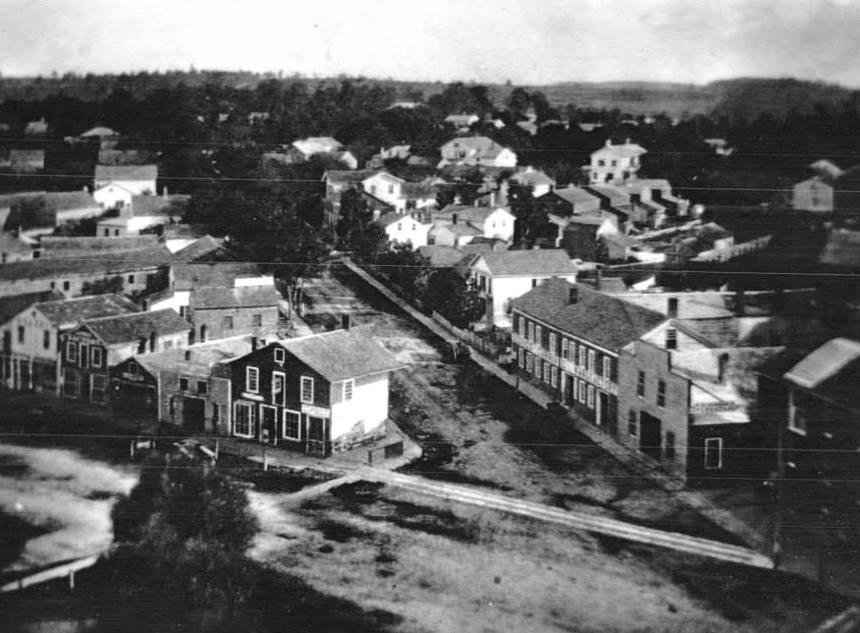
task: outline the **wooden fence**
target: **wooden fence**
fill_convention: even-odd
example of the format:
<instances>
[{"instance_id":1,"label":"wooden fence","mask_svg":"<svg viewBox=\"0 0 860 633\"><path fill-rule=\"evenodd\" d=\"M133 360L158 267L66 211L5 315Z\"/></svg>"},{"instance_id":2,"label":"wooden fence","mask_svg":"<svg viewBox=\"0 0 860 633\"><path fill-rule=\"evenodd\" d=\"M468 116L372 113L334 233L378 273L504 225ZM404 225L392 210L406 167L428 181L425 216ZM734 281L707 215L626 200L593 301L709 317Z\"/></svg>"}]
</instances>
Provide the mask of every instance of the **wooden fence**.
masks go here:
<instances>
[{"instance_id":1,"label":"wooden fence","mask_svg":"<svg viewBox=\"0 0 860 633\"><path fill-rule=\"evenodd\" d=\"M501 346L484 339L474 333L455 326L441 315L434 311L432 315L433 320L455 336L459 340L487 356L501 362L507 359L508 353L506 349Z\"/></svg>"},{"instance_id":2,"label":"wooden fence","mask_svg":"<svg viewBox=\"0 0 860 633\"><path fill-rule=\"evenodd\" d=\"M74 590L74 576L76 572L93 566L100 560L101 554L94 555L65 562L34 572L23 575L17 579L7 582L0 586L0 593L10 592L20 590L30 586L62 578L68 578L70 587Z\"/></svg>"}]
</instances>

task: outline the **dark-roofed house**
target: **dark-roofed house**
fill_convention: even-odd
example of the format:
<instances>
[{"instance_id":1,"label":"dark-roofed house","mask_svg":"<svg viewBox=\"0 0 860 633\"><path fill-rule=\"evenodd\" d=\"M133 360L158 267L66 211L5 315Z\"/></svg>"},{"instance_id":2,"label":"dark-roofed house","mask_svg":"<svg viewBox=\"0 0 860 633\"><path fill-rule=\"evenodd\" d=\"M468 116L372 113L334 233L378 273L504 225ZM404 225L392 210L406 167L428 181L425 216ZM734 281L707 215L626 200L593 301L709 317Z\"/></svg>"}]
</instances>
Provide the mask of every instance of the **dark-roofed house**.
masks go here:
<instances>
[{"instance_id":1,"label":"dark-roofed house","mask_svg":"<svg viewBox=\"0 0 860 633\"><path fill-rule=\"evenodd\" d=\"M140 195L152 195L157 193L156 184L158 173L157 165L97 165L95 169L93 197L103 209L121 208L131 204L133 196Z\"/></svg>"},{"instance_id":2,"label":"dark-roofed house","mask_svg":"<svg viewBox=\"0 0 860 633\"><path fill-rule=\"evenodd\" d=\"M428 233L431 227L431 224L424 224L415 218L392 211L381 216L376 222L384 229L389 240L393 244L408 244L414 249L427 245L428 239Z\"/></svg>"},{"instance_id":3,"label":"dark-roofed house","mask_svg":"<svg viewBox=\"0 0 860 633\"><path fill-rule=\"evenodd\" d=\"M234 406L231 435L291 447L309 454L324 456L384 435L388 414L389 374L403 365L364 331L355 328L272 343L232 362L232 389Z\"/></svg>"},{"instance_id":4,"label":"dark-roofed house","mask_svg":"<svg viewBox=\"0 0 860 633\"><path fill-rule=\"evenodd\" d=\"M609 235L618 233L614 219L591 215L584 216L572 216L567 222L560 239L560 245L568 254L572 258L588 261L604 261L609 258L600 238L605 235Z\"/></svg>"},{"instance_id":5,"label":"dark-roofed house","mask_svg":"<svg viewBox=\"0 0 860 633\"><path fill-rule=\"evenodd\" d=\"M597 196L582 188L571 185L567 187L556 189L541 196L537 196L541 209L547 213L563 218L569 217L573 215L599 214L601 207L601 199Z\"/></svg>"},{"instance_id":6,"label":"dark-roofed house","mask_svg":"<svg viewBox=\"0 0 860 633\"><path fill-rule=\"evenodd\" d=\"M149 412L160 422L180 427L190 432L202 432L228 436L231 420L231 370L228 362L254 351L261 342L249 336L244 336L132 357L120 363L109 372L113 403L117 408L136 412Z\"/></svg>"},{"instance_id":7,"label":"dark-roofed house","mask_svg":"<svg viewBox=\"0 0 860 633\"><path fill-rule=\"evenodd\" d=\"M279 306L283 296L272 286L249 286L247 287L206 287L196 288L191 291L188 317L194 328L195 340L201 343L212 340L248 334L263 338L270 338L274 336L278 328Z\"/></svg>"},{"instance_id":8,"label":"dark-roofed house","mask_svg":"<svg viewBox=\"0 0 860 633\"><path fill-rule=\"evenodd\" d=\"M505 147L485 136L471 136L455 138L441 146L440 151L442 159L436 167L441 168L451 165L465 165L487 167L514 168L517 164L517 155L510 149Z\"/></svg>"},{"instance_id":9,"label":"dark-roofed house","mask_svg":"<svg viewBox=\"0 0 860 633\"><path fill-rule=\"evenodd\" d=\"M623 347L650 331L666 320L664 315L629 303L615 297L594 291L581 284L574 284L560 278L551 278L512 302L512 341L518 369L523 376L538 383L559 402L570 408L580 417L615 433L619 392L619 355Z\"/></svg>"},{"instance_id":10,"label":"dark-roofed house","mask_svg":"<svg viewBox=\"0 0 860 633\"><path fill-rule=\"evenodd\" d=\"M39 242L39 258L72 258L91 255L135 250L145 248L159 248L158 236L150 235L137 236L118 238L42 236Z\"/></svg>"},{"instance_id":11,"label":"dark-roofed house","mask_svg":"<svg viewBox=\"0 0 860 633\"><path fill-rule=\"evenodd\" d=\"M16 262L0 266L0 297L29 292L59 290L67 296L81 296L93 284L120 277L123 293L154 292L167 283L167 278L170 268L170 253L162 246L155 248L147 248L118 252L90 254L83 254L75 258L74 265L70 265L71 258L50 258Z\"/></svg>"},{"instance_id":12,"label":"dark-roofed house","mask_svg":"<svg viewBox=\"0 0 860 633\"><path fill-rule=\"evenodd\" d=\"M559 277L572 283L576 281L577 269L565 251L557 249L524 250L482 253L476 256L469 267L470 273L486 304L486 325L490 327L510 328L512 323L510 310L512 301L528 292L543 281L552 277Z\"/></svg>"},{"instance_id":13,"label":"dark-roofed house","mask_svg":"<svg viewBox=\"0 0 860 633\"><path fill-rule=\"evenodd\" d=\"M129 300L117 295L109 294L63 300L61 292L49 291L0 299L0 314L3 324L3 346L0 358L0 379L5 388L20 390L31 390L58 395L61 382L60 363L60 335L77 326L86 319L107 316L112 316L137 311L137 306Z\"/></svg>"},{"instance_id":14,"label":"dark-roofed house","mask_svg":"<svg viewBox=\"0 0 860 633\"><path fill-rule=\"evenodd\" d=\"M63 382L62 393L67 397L84 399L92 402L105 403L111 399L108 387L109 369L133 356L184 347L190 343L191 325L172 310L166 309L152 312L138 312L85 320L77 327L61 336Z\"/></svg>"}]
</instances>

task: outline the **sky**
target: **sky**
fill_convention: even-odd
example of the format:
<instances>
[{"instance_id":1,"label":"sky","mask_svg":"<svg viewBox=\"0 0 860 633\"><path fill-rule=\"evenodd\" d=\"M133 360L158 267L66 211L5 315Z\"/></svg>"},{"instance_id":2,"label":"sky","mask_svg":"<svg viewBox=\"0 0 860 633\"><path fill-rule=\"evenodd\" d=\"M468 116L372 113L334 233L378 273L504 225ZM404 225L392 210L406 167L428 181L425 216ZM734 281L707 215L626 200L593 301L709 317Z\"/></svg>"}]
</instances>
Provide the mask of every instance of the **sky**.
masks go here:
<instances>
[{"instance_id":1,"label":"sky","mask_svg":"<svg viewBox=\"0 0 860 633\"><path fill-rule=\"evenodd\" d=\"M860 36L860 0L301 0L0 0L0 75L27 76L69 72L86 73L200 69L275 71L321 77L341 74L414 81L455 80L533 85L565 81L666 81L703 84L713 80L742 76L793 77L860 86Z\"/></svg>"}]
</instances>

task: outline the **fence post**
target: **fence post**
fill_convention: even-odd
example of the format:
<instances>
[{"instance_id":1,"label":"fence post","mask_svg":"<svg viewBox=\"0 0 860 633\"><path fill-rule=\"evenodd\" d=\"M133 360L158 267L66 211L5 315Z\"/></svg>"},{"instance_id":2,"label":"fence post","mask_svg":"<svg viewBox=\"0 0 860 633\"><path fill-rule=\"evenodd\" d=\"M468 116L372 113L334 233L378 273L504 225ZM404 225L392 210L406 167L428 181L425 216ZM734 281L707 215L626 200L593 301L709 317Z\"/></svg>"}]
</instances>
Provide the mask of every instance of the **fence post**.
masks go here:
<instances>
[{"instance_id":1,"label":"fence post","mask_svg":"<svg viewBox=\"0 0 860 633\"><path fill-rule=\"evenodd\" d=\"M219 441L216 437L214 451L216 461L217 460L219 456Z\"/></svg>"}]
</instances>

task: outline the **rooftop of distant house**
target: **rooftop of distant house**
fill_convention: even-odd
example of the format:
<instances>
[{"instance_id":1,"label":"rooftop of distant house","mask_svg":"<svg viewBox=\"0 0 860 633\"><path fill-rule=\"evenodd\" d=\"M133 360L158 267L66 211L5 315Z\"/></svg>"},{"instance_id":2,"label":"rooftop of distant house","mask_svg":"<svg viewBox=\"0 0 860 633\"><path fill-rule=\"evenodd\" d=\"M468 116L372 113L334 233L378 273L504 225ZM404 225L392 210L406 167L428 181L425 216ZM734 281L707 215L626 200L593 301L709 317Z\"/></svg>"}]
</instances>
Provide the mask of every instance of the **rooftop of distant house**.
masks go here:
<instances>
[{"instance_id":1,"label":"rooftop of distant house","mask_svg":"<svg viewBox=\"0 0 860 633\"><path fill-rule=\"evenodd\" d=\"M556 184L554 179L553 179L542 171L529 167L524 170L518 172L511 176L511 180L525 186L529 186L548 185L553 186Z\"/></svg>"},{"instance_id":2,"label":"rooftop of distant house","mask_svg":"<svg viewBox=\"0 0 860 633\"><path fill-rule=\"evenodd\" d=\"M421 246L417 249L419 254L429 260L430 266L446 268L451 267L463 260L468 254L463 251L453 247L434 245Z\"/></svg>"},{"instance_id":3,"label":"rooftop of distant house","mask_svg":"<svg viewBox=\"0 0 860 633\"><path fill-rule=\"evenodd\" d=\"M228 288L220 287L202 287L191 292L190 305L194 310L209 309L236 308L272 307L278 306L283 297L273 286L249 286Z\"/></svg>"},{"instance_id":4,"label":"rooftop of distant house","mask_svg":"<svg viewBox=\"0 0 860 633\"><path fill-rule=\"evenodd\" d=\"M264 275L257 264L245 262L216 262L212 263L175 263L172 268L172 272L176 290L189 290L193 288L212 287L232 287L237 278L259 277Z\"/></svg>"},{"instance_id":5,"label":"rooftop of distant house","mask_svg":"<svg viewBox=\"0 0 860 633\"><path fill-rule=\"evenodd\" d=\"M90 138L113 137L119 136L119 133L112 129L105 126L96 126L82 133L80 138Z\"/></svg>"},{"instance_id":6,"label":"rooftop of distant house","mask_svg":"<svg viewBox=\"0 0 860 633\"><path fill-rule=\"evenodd\" d=\"M563 249L538 249L536 250L511 250L481 254L475 263L482 260L494 277L510 276L572 275L577 273L577 268Z\"/></svg>"},{"instance_id":7,"label":"rooftop of distant house","mask_svg":"<svg viewBox=\"0 0 860 633\"><path fill-rule=\"evenodd\" d=\"M321 375L330 382L377 374L402 368L404 364L371 338L368 334L360 330L336 330L328 333L281 341L277 343Z\"/></svg>"},{"instance_id":8,"label":"rooftop of distant house","mask_svg":"<svg viewBox=\"0 0 860 633\"><path fill-rule=\"evenodd\" d=\"M184 262L189 263L222 252L224 248L224 240L221 238L216 238L210 235L205 235L196 239L190 244L173 253L173 258L174 262Z\"/></svg>"},{"instance_id":9,"label":"rooftop of distant house","mask_svg":"<svg viewBox=\"0 0 860 633\"><path fill-rule=\"evenodd\" d=\"M362 170L326 170L323 175L323 179L335 184L350 184L359 183L369 177L379 173L379 170L371 169L364 169Z\"/></svg>"},{"instance_id":10,"label":"rooftop of distant house","mask_svg":"<svg viewBox=\"0 0 860 633\"><path fill-rule=\"evenodd\" d=\"M140 309L134 302L122 296L114 294L104 294L65 299L59 299L40 302L35 308L56 326L61 327L69 327L89 319L121 315L139 311Z\"/></svg>"},{"instance_id":11,"label":"rooftop of distant house","mask_svg":"<svg viewBox=\"0 0 860 633\"><path fill-rule=\"evenodd\" d=\"M0 324L4 324L10 319L25 309L40 302L63 298L62 294L56 291L51 290L45 291L17 294L4 297L0 297Z\"/></svg>"},{"instance_id":12,"label":"rooftop of distant house","mask_svg":"<svg viewBox=\"0 0 860 633\"><path fill-rule=\"evenodd\" d=\"M559 198L571 204L593 203L600 200L595 195L579 187L571 185L567 187L555 189L541 197L541 200L550 199L554 196Z\"/></svg>"},{"instance_id":13,"label":"rooftop of distant house","mask_svg":"<svg viewBox=\"0 0 860 633\"><path fill-rule=\"evenodd\" d=\"M192 326L189 322L179 316L175 310L169 308L155 311L130 313L85 320L84 325L103 342L108 345L135 342L145 338L148 339L153 333L158 336L178 333L190 330Z\"/></svg>"},{"instance_id":14,"label":"rooftop of distant house","mask_svg":"<svg viewBox=\"0 0 860 633\"><path fill-rule=\"evenodd\" d=\"M73 237L41 236L39 243L42 258L61 257L73 257L78 256L82 253L99 253L134 250L144 248L158 248L158 238L154 235L141 235L137 236L113 237Z\"/></svg>"},{"instance_id":15,"label":"rooftop of distant house","mask_svg":"<svg viewBox=\"0 0 860 633\"><path fill-rule=\"evenodd\" d=\"M137 217L150 216L163 216L176 214L180 214L185 208L190 200L191 196L182 194L173 194L169 195L132 195L131 204L133 215Z\"/></svg>"},{"instance_id":16,"label":"rooftop of distant house","mask_svg":"<svg viewBox=\"0 0 860 633\"><path fill-rule=\"evenodd\" d=\"M147 248L118 252L103 253L96 255L85 255L75 259L74 264L70 266L70 258L61 257L45 258L10 263L0 266L0 281L15 281L29 279L64 279L101 273L108 274L117 274L142 270L149 270L169 265L171 261L170 253L164 246L153 248Z\"/></svg>"},{"instance_id":17,"label":"rooftop of distant house","mask_svg":"<svg viewBox=\"0 0 860 633\"><path fill-rule=\"evenodd\" d=\"M158 173L158 169L157 165L96 165L94 181L99 182L122 181L153 181L157 179Z\"/></svg>"},{"instance_id":18,"label":"rooftop of distant house","mask_svg":"<svg viewBox=\"0 0 860 633\"><path fill-rule=\"evenodd\" d=\"M311 155L321 153L328 153L338 151L342 149L343 145L338 141L332 137L308 137L304 139L300 139L293 142L291 145L306 155Z\"/></svg>"},{"instance_id":19,"label":"rooftop of distant house","mask_svg":"<svg viewBox=\"0 0 860 633\"><path fill-rule=\"evenodd\" d=\"M490 216L500 209L510 214L510 211L501 207L479 207L471 205L455 204L448 205L440 209L432 212L432 217L434 221L443 221L453 223L455 219L459 222L465 222L479 225L483 225Z\"/></svg>"},{"instance_id":20,"label":"rooftop of distant house","mask_svg":"<svg viewBox=\"0 0 860 633\"><path fill-rule=\"evenodd\" d=\"M614 296L597 292L581 284L573 284L559 278L551 278L512 302L513 308L559 329L581 337L612 351L617 351L623 346L645 334L667 319L659 312L639 307Z\"/></svg>"},{"instance_id":21,"label":"rooftop of distant house","mask_svg":"<svg viewBox=\"0 0 860 633\"><path fill-rule=\"evenodd\" d=\"M648 152L647 150L638 144L631 143L629 138L622 144L612 144L611 139L607 139L605 145L594 151L591 155L608 154L622 158L626 158L637 157Z\"/></svg>"}]
</instances>

